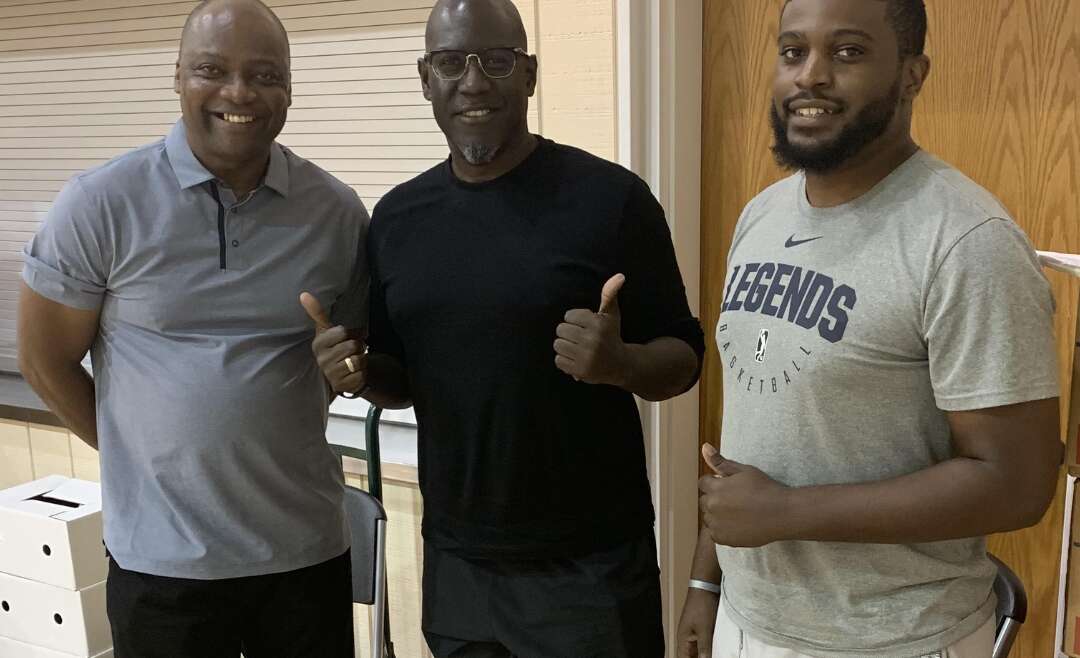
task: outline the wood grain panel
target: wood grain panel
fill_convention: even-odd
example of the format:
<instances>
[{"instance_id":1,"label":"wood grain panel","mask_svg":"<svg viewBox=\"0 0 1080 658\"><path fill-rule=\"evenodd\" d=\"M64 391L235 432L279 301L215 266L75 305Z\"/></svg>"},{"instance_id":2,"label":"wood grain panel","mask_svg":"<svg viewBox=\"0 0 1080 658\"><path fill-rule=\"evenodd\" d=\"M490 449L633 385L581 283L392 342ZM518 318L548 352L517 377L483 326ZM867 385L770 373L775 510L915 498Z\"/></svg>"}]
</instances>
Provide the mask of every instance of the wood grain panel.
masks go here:
<instances>
[{"instance_id":1,"label":"wood grain panel","mask_svg":"<svg viewBox=\"0 0 1080 658\"><path fill-rule=\"evenodd\" d=\"M1080 253L1080 5L1075 0L929 0L930 55L934 63L931 76L916 109L915 135L922 146L953 164L1001 198L1038 248ZM771 139L766 117L779 3L771 0L763 10L761 0L705 0L703 134L702 317L709 334L718 317L730 238L741 208L759 191L782 176L767 151ZM1029 618L1012 653L1013 658L1043 658L1054 655L1053 643L1064 485L1062 480L1056 500L1042 523L1032 529L991 538L991 549L1014 567L1027 586L1030 602ZM1064 276L1050 273L1059 307L1056 322L1063 387L1069 385L1078 284ZM708 354L702 380L701 426L703 440L719 437L722 404L721 372L714 349Z\"/></svg>"}]
</instances>

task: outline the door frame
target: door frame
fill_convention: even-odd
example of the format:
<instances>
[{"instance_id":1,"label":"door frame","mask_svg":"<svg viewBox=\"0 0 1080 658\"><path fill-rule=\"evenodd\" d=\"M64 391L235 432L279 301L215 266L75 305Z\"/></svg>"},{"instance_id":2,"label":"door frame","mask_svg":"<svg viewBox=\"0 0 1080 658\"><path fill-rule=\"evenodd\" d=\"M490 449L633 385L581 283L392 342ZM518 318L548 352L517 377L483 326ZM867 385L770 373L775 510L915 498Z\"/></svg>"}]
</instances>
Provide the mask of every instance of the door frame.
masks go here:
<instances>
[{"instance_id":1,"label":"door frame","mask_svg":"<svg viewBox=\"0 0 1080 658\"><path fill-rule=\"evenodd\" d=\"M616 95L617 150L619 162L645 179L665 209L692 314L700 315L701 264L701 140L703 9L701 0L615 0ZM699 429L699 390L697 385L686 394L662 403L641 402L649 477L657 518L656 531L661 578L664 622L669 655L676 655L675 632L683 603L698 532L697 494Z\"/></svg>"}]
</instances>

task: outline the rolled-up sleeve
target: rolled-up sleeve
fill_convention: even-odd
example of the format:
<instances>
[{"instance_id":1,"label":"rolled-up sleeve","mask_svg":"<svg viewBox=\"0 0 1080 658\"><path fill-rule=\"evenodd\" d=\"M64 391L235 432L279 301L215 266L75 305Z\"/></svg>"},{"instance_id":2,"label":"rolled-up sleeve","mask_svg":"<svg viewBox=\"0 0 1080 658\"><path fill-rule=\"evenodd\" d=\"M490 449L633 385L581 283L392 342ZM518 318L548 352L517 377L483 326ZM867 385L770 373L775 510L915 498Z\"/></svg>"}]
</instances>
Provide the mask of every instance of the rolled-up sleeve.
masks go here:
<instances>
[{"instance_id":1,"label":"rolled-up sleeve","mask_svg":"<svg viewBox=\"0 0 1080 658\"><path fill-rule=\"evenodd\" d=\"M108 254L105 221L101 207L92 201L77 179L70 180L57 197L37 232L24 249L23 281L35 292L51 300L70 307L86 310L94 310L100 307L107 288L108 276Z\"/></svg>"},{"instance_id":2,"label":"rolled-up sleeve","mask_svg":"<svg viewBox=\"0 0 1080 658\"><path fill-rule=\"evenodd\" d=\"M643 181L636 180L630 189L624 210L618 243L618 270L627 277L619 296L622 318L623 340L633 343L645 343L660 337L672 337L684 341L697 354L699 369L705 352L704 336L700 323L691 313L664 210Z\"/></svg>"}]
</instances>

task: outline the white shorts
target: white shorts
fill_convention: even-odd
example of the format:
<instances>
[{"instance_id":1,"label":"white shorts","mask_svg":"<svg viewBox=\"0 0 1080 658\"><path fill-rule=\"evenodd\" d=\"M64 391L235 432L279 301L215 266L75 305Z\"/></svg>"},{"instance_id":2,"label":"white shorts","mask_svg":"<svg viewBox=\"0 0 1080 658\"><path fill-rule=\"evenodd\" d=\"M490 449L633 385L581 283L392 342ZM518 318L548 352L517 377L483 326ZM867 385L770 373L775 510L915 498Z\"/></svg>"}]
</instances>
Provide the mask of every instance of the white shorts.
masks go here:
<instances>
[{"instance_id":1,"label":"white shorts","mask_svg":"<svg viewBox=\"0 0 1080 658\"><path fill-rule=\"evenodd\" d=\"M729 617L721 603L717 616L712 647L712 658L810 658L805 655L790 649L776 647L766 644L743 632ZM989 658L992 654L996 628L996 620L993 614L988 621L974 633L938 653L929 654L935 658Z\"/></svg>"}]
</instances>

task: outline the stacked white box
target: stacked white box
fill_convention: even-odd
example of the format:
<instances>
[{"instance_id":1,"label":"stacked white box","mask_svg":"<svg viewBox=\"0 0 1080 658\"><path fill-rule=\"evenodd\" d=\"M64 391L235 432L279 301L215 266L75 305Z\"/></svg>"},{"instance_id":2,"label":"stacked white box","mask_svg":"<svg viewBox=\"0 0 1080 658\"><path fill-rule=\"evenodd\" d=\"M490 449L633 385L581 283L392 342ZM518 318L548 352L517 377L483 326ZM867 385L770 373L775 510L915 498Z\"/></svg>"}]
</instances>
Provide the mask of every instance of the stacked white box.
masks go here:
<instances>
[{"instance_id":1,"label":"stacked white box","mask_svg":"<svg viewBox=\"0 0 1080 658\"><path fill-rule=\"evenodd\" d=\"M111 636L106 613L105 581L108 565L102 540L100 489L98 484L56 476L51 476L0 492L0 656L36 658L108 658L111 654Z\"/></svg>"},{"instance_id":2,"label":"stacked white box","mask_svg":"<svg viewBox=\"0 0 1080 658\"><path fill-rule=\"evenodd\" d=\"M35 645L20 642L6 638L0 636L0 655L4 658L71 658L72 654L63 653ZM113 658L113 650L109 649L91 658Z\"/></svg>"}]
</instances>

